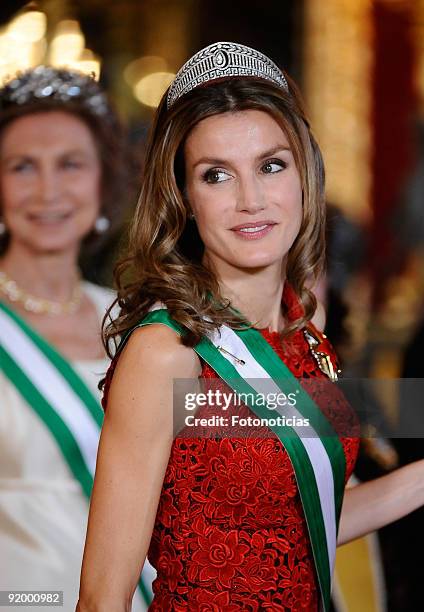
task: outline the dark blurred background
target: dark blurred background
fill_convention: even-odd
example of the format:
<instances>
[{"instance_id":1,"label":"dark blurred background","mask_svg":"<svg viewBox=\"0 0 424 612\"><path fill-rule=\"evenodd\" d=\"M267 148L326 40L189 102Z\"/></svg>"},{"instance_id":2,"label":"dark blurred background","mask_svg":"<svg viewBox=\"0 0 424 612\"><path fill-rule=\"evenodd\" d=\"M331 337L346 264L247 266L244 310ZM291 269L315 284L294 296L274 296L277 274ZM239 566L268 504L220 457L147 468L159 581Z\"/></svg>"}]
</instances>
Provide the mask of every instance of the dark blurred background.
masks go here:
<instances>
[{"instance_id":1,"label":"dark blurred background","mask_svg":"<svg viewBox=\"0 0 424 612\"><path fill-rule=\"evenodd\" d=\"M6 0L0 2L0 79L4 80L22 69L41 63L71 66L97 74L129 127L130 140L140 159L137 174L142 163L142 151L150 121L161 96L182 63L197 49L217 40L237 41L260 49L291 74L299 84L326 163L329 210L328 237L328 272L317 290L329 309L329 334L339 351L347 375L388 379L377 399L389 426L399 419L397 386L389 382L405 373L404 355L407 345L416 347L408 359L423 361L424 333L418 334L424 315L424 0L233 0L225 2L206 0L43 0L31 3ZM116 245L86 264L94 277L110 279Z\"/></svg>"}]
</instances>

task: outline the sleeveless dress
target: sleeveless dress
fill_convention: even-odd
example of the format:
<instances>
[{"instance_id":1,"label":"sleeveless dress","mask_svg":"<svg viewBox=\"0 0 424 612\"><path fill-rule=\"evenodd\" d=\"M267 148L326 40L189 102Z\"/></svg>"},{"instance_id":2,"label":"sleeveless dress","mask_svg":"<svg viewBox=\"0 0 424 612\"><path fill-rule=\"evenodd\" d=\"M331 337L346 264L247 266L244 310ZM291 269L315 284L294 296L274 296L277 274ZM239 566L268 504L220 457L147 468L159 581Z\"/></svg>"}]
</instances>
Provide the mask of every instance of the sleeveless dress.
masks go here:
<instances>
[{"instance_id":1,"label":"sleeveless dress","mask_svg":"<svg viewBox=\"0 0 424 612\"><path fill-rule=\"evenodd\" d=\"M256 430L252 437L177 437L173 442L163 485L148 556L158 575L153 584L154 599L149 608L149 612L244 612L302 610L313 611L319 608L320 595L306 523L293 469L288 455L280 441L271 430L264 428L265 432ZM296 377L308 379L326 378L317 365L301 329L282 341L278 333L261 330L262 335ZM356 421L351 409L334 387L334 397L328 397L328 382L320 393L320 385L311 387L310 393L337 430L338 421L345 429L346 423ZM295 293L286 281L282 295L288 321L297 319L302 311ZM352 473L358 450L358 437L341 437L346 459L346 482ZM309 328L322 340L319 350L324 350L335 360L334 351L324 336L310 324ZM218 377L210 366L203 362L201 377L213 381ZM246 406L229 407L229 411L244 416L253 415ZM107 377L104 406L113 370L113 364Z\"/></svg>"}]
</instances>

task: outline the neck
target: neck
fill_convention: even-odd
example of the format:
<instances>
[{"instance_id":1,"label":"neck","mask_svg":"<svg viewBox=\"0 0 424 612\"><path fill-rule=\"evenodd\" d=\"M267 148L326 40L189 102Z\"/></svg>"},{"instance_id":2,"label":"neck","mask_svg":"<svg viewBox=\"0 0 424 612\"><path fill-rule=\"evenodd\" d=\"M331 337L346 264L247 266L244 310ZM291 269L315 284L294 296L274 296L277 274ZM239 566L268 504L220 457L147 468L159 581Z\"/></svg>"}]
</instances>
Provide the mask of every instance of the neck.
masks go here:
<instances>
[{"instance_id":1,"label":"neck","mask_svg":"<svg viewBox=\"0 0 424 612\"><path fill-rule=\"evenodd\" d=\"M241 312L255 327L267 329L271 331L282 331L285 323L281 308L281 303L285 277L285 264L273 267L269 267L258 270L239 270L229 269L219 273L219 283L223 297L228 298L231 302L232 306Z\"/></svg>"},{"instance_id":2,"label":"neck","mask_svg":"<svg viewBox=\"0 0 424 612\"><path fill-rule=\"evenodd\" d=\"M30 252L23 246L14 245L12 241L6 253L0 260L0 269L15 281L20 288L37 297L60 302L64 302L70 299L80 276L77 264L77 251L57 253L38 253Z\"/></svg>"}]
</instances>

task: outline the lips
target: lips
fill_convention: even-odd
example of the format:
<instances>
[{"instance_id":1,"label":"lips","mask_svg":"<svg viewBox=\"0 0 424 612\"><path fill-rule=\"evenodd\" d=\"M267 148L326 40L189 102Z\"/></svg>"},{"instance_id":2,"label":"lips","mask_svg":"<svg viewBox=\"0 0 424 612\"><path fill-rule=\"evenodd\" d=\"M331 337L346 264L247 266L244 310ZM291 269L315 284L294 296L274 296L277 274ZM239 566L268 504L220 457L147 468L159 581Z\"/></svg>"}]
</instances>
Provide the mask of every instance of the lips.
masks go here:
<instances>
[{"instance_id":1,"label":"lips","mask_svg":"<svg viewBox=\"0 0 424 612\"><path fill-rule=\"evenodd\" d=\"M261 238L269 234L272 230L276 223L273 221L267 220L262 221L251 222L238 225L230 229L236 234L236 235L244 239L252 240Z\"/></svg>"}]
</instances>

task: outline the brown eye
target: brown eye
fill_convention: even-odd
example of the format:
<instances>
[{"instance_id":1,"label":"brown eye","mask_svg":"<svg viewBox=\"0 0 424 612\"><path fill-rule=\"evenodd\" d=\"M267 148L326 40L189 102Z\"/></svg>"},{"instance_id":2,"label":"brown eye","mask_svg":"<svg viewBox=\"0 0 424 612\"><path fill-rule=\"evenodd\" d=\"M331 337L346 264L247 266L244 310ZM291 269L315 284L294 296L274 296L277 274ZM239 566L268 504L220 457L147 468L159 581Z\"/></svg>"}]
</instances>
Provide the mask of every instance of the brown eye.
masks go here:
<instances>
[{"instance_id":1,"label":"brown eye","mask_svg":"<svg viewBox=\"0 0 424 612\"><path fill-rule=\"evenodd\" d=\"M83 167L83 165L81 161L72 159L64 159L62 163L62 167L66 170L71 169L69 170L79 169Z\"/></svg>"},{"instance_id":2,"label":"brown eye","mask_svg":"<svg viewBox=\"0 0 424 612\"><path fill-rule=\"evenodd\" d=\"M267 173L265 174L270 174L278 172L285 168L287 164L281 160L270 160L265 163L262 167L262 172Z\"/></svg>"},{"instance_id":3,"label":"brown eye","mask_svg":"<svg viewBox=\"0 0 424 612\"><path fill-rule=\"evenodd\" d=\"M15 164L11 167L11 171L14 173L23 173L28 171L32 169L33 165L31 161L29 160L24 160Z\"/></svg>"},{"instance_id":4,"label":"brown eye","mask_svg":"<svg viewBox=\"0 0 424 612\"><path fill-rule=\"evenodd\" d=\"M211 169L206 172L203 177L203 180L208 183L213 184L223 182L229 179L231 177L225 171L218 169Z\"/></svg>"}]
</instances>

